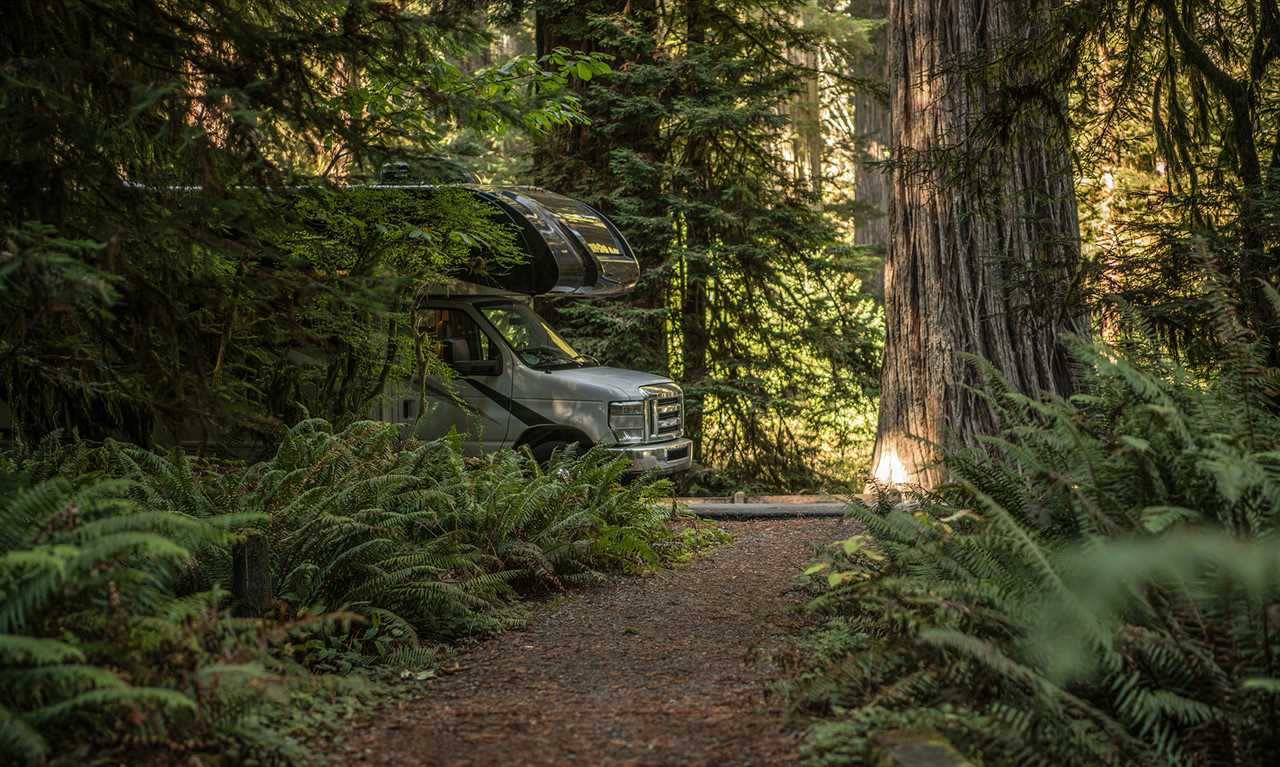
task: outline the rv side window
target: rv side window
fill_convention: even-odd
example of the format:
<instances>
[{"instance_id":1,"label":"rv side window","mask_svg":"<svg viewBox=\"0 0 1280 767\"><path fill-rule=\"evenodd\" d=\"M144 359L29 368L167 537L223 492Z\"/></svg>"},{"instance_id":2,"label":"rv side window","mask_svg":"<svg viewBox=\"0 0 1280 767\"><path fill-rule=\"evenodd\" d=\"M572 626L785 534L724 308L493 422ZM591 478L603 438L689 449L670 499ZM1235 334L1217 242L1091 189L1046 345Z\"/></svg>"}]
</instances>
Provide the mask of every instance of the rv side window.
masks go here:
<instances>
[{"instance_id":1,"label":"rv side window","mask_svg":"<svg viewBox=\"0 0 1280 767\"><path fill-rule=\"evenodd\" d=\"M484 333L471 316L461 309L441 308L432 307L423 311L419 326L429 342L434 343L434 350L441 359L449 364L474 361L498 359L497 351L489 337Z\"/></svg>"}]
</instances>

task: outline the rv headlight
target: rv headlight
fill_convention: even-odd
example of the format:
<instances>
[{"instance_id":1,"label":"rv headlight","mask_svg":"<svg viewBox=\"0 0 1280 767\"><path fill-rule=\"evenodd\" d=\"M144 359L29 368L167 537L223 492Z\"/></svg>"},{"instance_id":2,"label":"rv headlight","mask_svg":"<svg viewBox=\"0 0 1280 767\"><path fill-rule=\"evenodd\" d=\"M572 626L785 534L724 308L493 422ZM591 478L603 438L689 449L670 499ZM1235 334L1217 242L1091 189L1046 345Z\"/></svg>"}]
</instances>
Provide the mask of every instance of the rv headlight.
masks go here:
<instances>
[{"instance_id":1,"label":"rv headlight","mask_svg":"<svg viewBox=\"0 0 1280 767\"><path fill-rule=\"evenodd\" d=\"M610 402L609 407L609 425L617 440L621 444L630 444L643 442L645 434L645 409L643 401L627 401L625 402Z\"/></svg>"}]
</instances>

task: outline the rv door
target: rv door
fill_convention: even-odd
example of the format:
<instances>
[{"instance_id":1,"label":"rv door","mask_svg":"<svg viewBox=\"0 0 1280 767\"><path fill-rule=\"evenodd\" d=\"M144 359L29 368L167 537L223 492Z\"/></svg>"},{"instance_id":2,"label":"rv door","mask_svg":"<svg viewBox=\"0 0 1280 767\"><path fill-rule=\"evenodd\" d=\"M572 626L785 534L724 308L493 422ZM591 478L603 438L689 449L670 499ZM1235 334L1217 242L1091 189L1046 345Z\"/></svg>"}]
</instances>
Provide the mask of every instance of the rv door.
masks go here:
<instances>
[{"instance_id":1,"label":"rv door","mask_svg":"<svg viewBox=\"0 0 1280 767\"><path fill-rule=\"evenodd\" d=\"M464 452L475 454L497 450L504 445L508 432L512 376L504 363L501 349L464 307L456 304L429 305L423 308L420 330L439 356L453 371L452 381L429 377L427 384L427 408L419 427L419 436L428 439L437 438L455 430L464 435Z\"/></svg>"}]
</instances>

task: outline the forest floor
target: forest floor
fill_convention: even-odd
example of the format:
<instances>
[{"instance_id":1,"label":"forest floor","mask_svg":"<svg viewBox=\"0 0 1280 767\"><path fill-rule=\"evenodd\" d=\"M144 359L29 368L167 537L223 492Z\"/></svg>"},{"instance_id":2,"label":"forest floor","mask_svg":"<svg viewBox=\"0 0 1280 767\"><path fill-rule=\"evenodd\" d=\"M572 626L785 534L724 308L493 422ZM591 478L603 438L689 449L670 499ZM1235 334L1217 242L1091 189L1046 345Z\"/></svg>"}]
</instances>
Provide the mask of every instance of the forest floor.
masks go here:
<instances>
[{"instance_id":1,"label":"forest floor","mask_svg":"<svg viewBox=\"0 0 1280 767\"><path fill-rule=\"evenodd\" d=\"M681 567L615 580L538 607L527 626L473 646L459 655L456 670L428 683L423 696L386 707L374 716L345 727L341 736L322 748L338 764L389 765L786 765L798 762L799 735L784 728L782 705L768 690L781 671L776 660L805 621L795 608L805 597L795 586L798 572L818 548L848 534L841 519L793 519L737 522L726 525L735 540Z\"/></svg>"}]
</instances>

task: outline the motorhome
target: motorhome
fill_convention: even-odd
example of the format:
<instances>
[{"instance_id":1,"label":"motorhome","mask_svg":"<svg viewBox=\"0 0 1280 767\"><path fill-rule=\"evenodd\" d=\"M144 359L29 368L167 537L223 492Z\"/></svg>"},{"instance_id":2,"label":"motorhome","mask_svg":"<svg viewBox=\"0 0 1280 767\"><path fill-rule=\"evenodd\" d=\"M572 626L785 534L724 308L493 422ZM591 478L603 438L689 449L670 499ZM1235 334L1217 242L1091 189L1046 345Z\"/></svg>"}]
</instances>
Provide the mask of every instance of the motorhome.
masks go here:
<instances>
[{"instance_id":1,"label":"motorhome","mask_svg":"<svg viewBox=\"0 0 1280 767\"><path fill-rule=\"evenodd\" d=\"M692 442L683 435L684 406L682 389L672 379L655 374L604 366L575 350L532 306L533 296L613 296L632 290L640 274L637 260L621 233L603 214L578 201L537 188L467 186L472 193L488 203L517 230L528 260L501 275L469 275L442 285L421 302L419 328L453 375L429 380L424 385L392 387L375 409L376 419L415 424L420 437L435 438L456 429L469 453L525 446L541 461L566 445L601 446L627 459L631 472L669 474L690 468Z\"/></svg>"},{"instance_id":2,"label":"motorhome","mask_svg":"<svg viewBox=\"0 0 1280 767\"><path fill-rule=\"evenodd\" d=\"M468 454L526 446L543 462L559 448L602 446L627 459L631 473L671 474L691 466L691 441L683 435L684 407L682 390L670 377L605 366L578 352L532 309L532 298L539 296L615 297L633 289L639 276L638 262L623 236L603 214L578 201L533 187L492 187L454 184L490 206L496 219L513 227L526 258L519 266L497 273L468 273L442 284L422 301L419 328L453 375L391 385L373 410L376 419L411 425L422 438L436 438L458 431ZM195 423L156 424L155 443L204 447L211 437ZM211 438L229 452L245 452L247 446L226 434ZM0 400L0 443L11 426L7 405ZM380 184L371 188L415 190L430 195L433 186Z\"/></svg>"}]
</instances>

